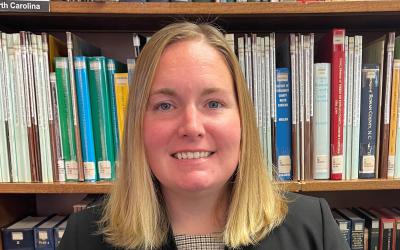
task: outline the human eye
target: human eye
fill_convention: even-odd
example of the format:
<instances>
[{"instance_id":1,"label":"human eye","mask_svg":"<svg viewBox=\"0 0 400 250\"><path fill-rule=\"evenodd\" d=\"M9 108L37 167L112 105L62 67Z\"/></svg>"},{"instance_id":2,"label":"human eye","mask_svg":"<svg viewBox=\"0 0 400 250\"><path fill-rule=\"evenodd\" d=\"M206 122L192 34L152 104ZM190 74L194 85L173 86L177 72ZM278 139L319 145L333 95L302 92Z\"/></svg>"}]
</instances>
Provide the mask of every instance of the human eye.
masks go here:
<instances>
[{"instance_id":1,"label":"human eye","mask_svg":"<svg viewBox=\"0 0 400 250\"><path fill-rule=\"evenodd\" d=\"M156 104L155 109L159 111L168 111L172 109L173 109L173 105L170 103L163 102L161 103Z\"/></svg>"},{"instance_id":2,"label":"human eye","mask_svg":"<svg viewBox=\"0 0 400 250\"><path fill-rule=\"evenodd\" d=\"M210 101L207 103L208 108L214 109L218 109L223 107L222 103L218 101L214 100Z\"/></svg>"}]
</instances>

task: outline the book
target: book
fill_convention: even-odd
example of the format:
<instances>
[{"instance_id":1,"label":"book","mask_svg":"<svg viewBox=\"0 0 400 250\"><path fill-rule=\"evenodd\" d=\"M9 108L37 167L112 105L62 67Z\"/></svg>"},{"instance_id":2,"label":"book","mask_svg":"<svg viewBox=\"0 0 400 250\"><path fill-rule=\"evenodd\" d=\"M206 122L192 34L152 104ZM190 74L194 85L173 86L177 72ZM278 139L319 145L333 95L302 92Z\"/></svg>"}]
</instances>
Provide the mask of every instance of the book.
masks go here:
<instances>
[{"instance_id":1,"label":"book","mask_svg":"<svg viewBox=\"0 0 400 250\"><path fill-rule=\"evenodd\" d=\"M98 170L96 166L96 159L94 147L94 141L92 121L92 110L90 101L89 86L88 73L88 69L86 61L86 57L82 56L74 56L74 62L76 85L76 91L78 104L80 133L81 133L82 154L84 171L84 180L91 182L98 180Z\"/></svg>"},{"instance_id":2,"label":"book","mask_svg":"<svg viewBox=\"0 0 400 250\"><path fill-rule=\"evenodd\" d=\"M397 132L398 120L398 99L399 95L400 73L400 59L394 59L393 63L392 82L391 99L390 122L389 148L388 165L388 169L392 169L393 175L388 174L388 178L394 178L397 174L395 162L396 156L396 151L400 149L396 147Z\"/></svg>"},{"instance_id":3,"label":"book","mask_svg":"<svg viewBox=\"0 0 400 250\"><path fill-rule=\"evenodd\" d=\"M106 73L106 61L105 57L88 57L89 71L89 88L91 99L91 104L92 110L96 110L98 112L92 112L92 116L95 151L97 165L99 173L99 180L113 180L115 177L115 158L113 145L111 115L108 87Z\"/></svg>"},{"instance_id":4,"label":"book","mask_svg":"<svg viewBox=\"0 0 400 250\"><path fill-rule=\"evenodd\" d=\"M284 180L288 180L292 179L291 158L291 93L289 70L288 68L276 68L276 75L277 79L276 86L276 122L275 127L277 139L275 142L277 174L279 179Z\"/></svg>"},{"instance_id":5,"label":"book","mask_svg":"<svg viewBox=\"0 0 400 250\"><path fill-rule=\"evenodd\" d=\"M7 227L2 230L3 242L4 250L14 250L18 249L29 250L35 250L34 235L34 228L44 222L48 217L35 217L29 216Z\"/></svg>"},{"instance_id":6,"label":"book","mask_svg":"<svg viewBox=\"0 0 400 250\"><path fill-rule=\"evenodd\" d=\"M361 97L360 132L360 143L359 150L360 148L359 157L360 155L359 164L359 172L358 176L363 179L368 178L375 178L375 157L377 148L376 147L377 121L378 105L379 64L364 64L362 70L362 92Z\"/></svg>"},{"instance_id":7,"label":"book","mask_svg":"<svg viewBox=\"0 0 400 250\"><path fill-rule=\"evenodd\" d=\"M363 64L378 64L380 69L384 69L384 59L385 37L387 36L383 36L369 43L363 48L362 61ZM382 109L382 104L383 76L383 72L380 76L379 85L378 106L378 110L377 139L377 143L376 148L378 149L376 153L376 161L375 166L379 166L380 162L379 161L380 157L381 139L381 131ZM378 172L381 167L376 168L375 176L377 177L379 176Z\"/></svg>"},{"instance_id":8,"label":"book","mask_svg":"<svg viewBox=\"0 0 400 250\"><path fill-rule=\"evenodd\" d=\"M382 98L383 111L384 113L381 122L382 124L380 133L381 133L380 161L379 168L379 178L386 178L390 177L393 178L394 174L394 165L391 165L392 168L389 169L388 163L389 153L390 120L390 105L392 77L394 47L395 33L390 31L387 36L385 50L386 48L386 53L385 57L384 66L382 71L383 77L383 86L382 86L384 93L382 93Z\"/></svg>"},{"instance_id":9,"label":"book","mask_svg":"<svg viewBox=\"0 0 400 250\"><path fill-rule=\"evenodd\" d=\"M76 145L74 133L71 93L69 73L68 64L68 59L65 57L56 57L55 60L56 86L57 84L57 98L59 119L61 139L62 151L65 167L65 181L79 181L78 168L76 154Z\"/></svg>"},{"instance_id":10,"label":"book","mask_svg":"<svg viewBox=\"0 0 400 250\"><path fill-rule=\"evenodd\" d=\"M348 44L346 62L346 70L347 74L345 87L347 92L347 96L344 101L347 101L346 124L346 139L344 143L346 149L345 168L345 179L347 180L351 179L352 175L352 169L356 169L357 174L353 174L353 178L358 177L358 168L352 168L352 142L353 130L352 132L353 124L353 105L354 73L354 59L355 41L355 37L348 37Z\"/></svg>"},{"instance_id":11,"label":"book","mask_svg":"<svg viewBox=\"0 0 400 250\"><path fill-rule=\"evenodd\" d=\"M124 131L125 119L126 115L128 102L129 92L128 73L115 73L114 76L114 84L116 100L116 106L118 122L118 126L119 138L121 138L120 143L121 147Z\"/></svg>"},{"instance_id":12,"label":"book","mask_svg":"<svg viewBox=\"0 0 400 250\"><path fill-rule=\"evenodd\" d=\"M351 233L350 248L353 250L363 250L364 248L364 235L365 223L365 219L362 218L358 216L349 209L337 209L338 212L347 219L351 221Z\"/></svg>"},{"instance_id":13,"label":"book","mask_svg":"<svg viewBox=\"0 0 400 250\"><path fill-rule=\"evenodd\" d=\"M380 208L379 211L384 215L391 219L394 219L394 227L392 249L396 250L399 249L400 249L400 238L398 237L400 234L400 214L399 214L394 210L392 210L388 208Z\"/></svg>"},{"instance_id":14,"label":"book","mask_svg":"<svg viewBox=\"0 0 400 250\"><path fill-rule=\"evenodd\" d=\"M66 219L66 216L55 215L47 220L45 222L38 226L34 227L34 242L35 250L39 249L46 250L54 250L55 248L54 227L61 223L62 222Z\"/></svg>"},{"instance_id":15,"label":"book","mask_svg":"<svg viewBox=\"0 0 400 250\"><path fill-rule=\"evenodd\" d=\"M331 173L330 178L333 180L341 180L344 176L343 171L343 129L344 107L344 77L345 55L344 51L345 29L333 29L324 39L320 44L320 49L319 54L321 62L326 62L331 63L331 130L330 134L331 152Z\"/></svg>"},{"instance_id":16,"label":"book","mask_svg":"<svg viewBox=\"0 0 400 250\"><path fill-rule=\"evenodd\" d=\"M314 141L313 141L315 153L313 157L313 164L314 166L313 179L329 179L330 169L330 144L328 135L330 131L330 76L331 74L330 63L316 63L314 66L314 93L313 91L314 99L314 127L313 134Z\"/></svg>"},{"instance_id":17,"label":"book","mask_svg":"<svg viewBox=\"0 0 400 250\"><path fill-rule=\"evenodd\" d=\"M394 170L394 178L400 178L400 101L397 100L397 110L396 131L396 140L395 151ZM399 36L395 38L395 49L394 53L393 72L393 84L394 86L396 81L398 85L400 81L400 36Z\"/></svg>"},{"instance_id":18,"label":"book","mask_svg":"<svg viewBox=\"0 0 400 250\"><path fill-rule=\"evenodd\" d=\"M367 232L368 238L367 243L368 249L374 250L378 250L379 244L379 219L374 216L364 209L362 208L353 208L352 211L365 220L365 228L369 231Z\"/></svg>"},{"instance_id":19,"label":"book","mask_svg":"<svg viewBox=\"0 0 400 250\"><path fill-rule=\"evenodd\" d=\"M386 216L379 211L379 209L369 209L368 212L369 212L379 219L379 224L380 222L379 229L379 250L388 249L392 249L393 241L395 234L394 225L395 227L395 219L386 217Z\"/></svg>"},{"instance_id":20,"label":"book","mask_svg":"<svg viewBox=\"0 0 400 250\"><path fill-rule=\"evenodd\" d=\"M74 66L73 60L74 56L99 56L101 53L100 49L90 44L76 35L70 32L66 32L67 39L67 43L68 59L71 94L72 110L73 117L74 133L76 145L76 156L77 160L78 180L80 181L84 181L84 171L82 155L79 121L78 105L76 93L76 88Z\"/></svg>"},{"instance_id":21,"label":"book","mask_svg":"<svg viewBox=\"0 0 400 250\"><path fill-rule=\"evenodd\" d=\"M335 209L331 211L333 212L332 213L333 217L338 225L339 226L339 230L344 239L348 244L350 247L351 243L351 221L342 215Z\"/></svg>"},{"instance_id":22,"label":"book","mask_svg":"<svg viewBox=\"0 0 400 250\"><path fill-rule=\"evenodd\" d=\"M54 239L55 247L56 249L60 243L66 229L67 224L68 222L68 218L65 218L61 223L55 226L53 231L54 235Z\"/></svg>"}]
</instances>

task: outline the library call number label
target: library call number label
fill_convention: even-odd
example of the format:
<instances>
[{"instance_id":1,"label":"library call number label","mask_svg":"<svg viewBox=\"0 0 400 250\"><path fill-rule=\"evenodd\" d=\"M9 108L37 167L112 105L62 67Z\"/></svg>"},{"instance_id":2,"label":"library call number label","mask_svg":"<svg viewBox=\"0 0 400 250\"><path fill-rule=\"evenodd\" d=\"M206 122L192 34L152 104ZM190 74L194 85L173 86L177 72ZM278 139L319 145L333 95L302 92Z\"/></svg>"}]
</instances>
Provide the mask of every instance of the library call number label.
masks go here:
<instances>
[{"instance_id":1,"label":"library call number label","mask_svg":"<svg viewBox=\"0 0 400 250\"><path fill-rule=\"evenodd\" d=\"M11 12L49 12L50 10L49 0L0 0L0 11Z\"/></svg>"}]
</instances>

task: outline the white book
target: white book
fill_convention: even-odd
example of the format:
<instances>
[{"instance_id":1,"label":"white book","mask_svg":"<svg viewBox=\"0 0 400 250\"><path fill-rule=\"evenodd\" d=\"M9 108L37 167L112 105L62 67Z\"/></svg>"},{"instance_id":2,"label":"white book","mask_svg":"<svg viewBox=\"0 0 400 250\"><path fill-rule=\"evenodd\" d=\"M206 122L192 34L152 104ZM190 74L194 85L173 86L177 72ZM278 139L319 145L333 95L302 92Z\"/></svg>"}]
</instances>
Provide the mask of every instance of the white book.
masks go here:
<instances>
[{"instance_id":1,"label":"white book","mask_svg":"<svg viewBox=\"0 0 400 250\"><path fill-rule=\"evenodd\" d=\"M345 56L345 65L344 69L345 69L343 85L344 87L344 97L343 122L343 170L342 179L346 179L346 174L348 166L346 165L347 161L346 162L347 154L347 143L346 145L347 137L347 130L348 124L347 122L348 106L348 63L349 65L348 58L348 36L345 36L344 46Z\"/></svg>"},{"instance_id":2,"label":"white book","mask_svg":"<svg viewBox=\"0 0 400 250\"><path fill-rule=\"evenodd\" d=\"M314 165L313 178L316 179L329 179L330 169L330 103L331 67L330 63L316 63L314 66L314 80L315 86L313 90L314 100L314 128L313 132L314 144L314 156L312 160Z\"/></svg>"},{"instance_id":3,"label":"white book","mask_svg":"<svg viewBox=\"0 0 400 250\"><path fill-rule=\"evenodd\" d=\"M296 66L295 64L296 78L296 94L295 94L297 98L295 107L296 109L296 115L297 131L296 136L297 146L296 144L297 150L297 172L298 180L301 180L301 178L303 170L302 158L301 154L302 150L301 145L301 135L300 114L300 62L300 40L299 35L295 35L295 58Z\"/></svg>"},{"instance_id":4,"label":"white book","mask_svg":"<svg viewBox=\"0 0 400 250\"><path fill-rule=\"evenodd\" d=\"M246 78L245 71L246 71L245 64L245 60L244 43L244 37L238 37L238 57L241 68L245 78Z\"/></svg>"},{"instance_id":5,"label":"white book","mask_svg":"<svg viewBox=\"0 0 400 250\"><path fill-rule=\"evenodd\" d=\"M301 164L300 163L301 169L301 174L300 178L301 180L305 180L305 154L304 150L305 146L305 115L306 117L305 110L305 88L304 55L304 36L299 34L299 72L299 104L300 102L299 111L300 134L300 150L301 154L300 158Z\"/></svg>"},{"instance_id":6,"label":"white book","mask_svg":"<svg viewBox=\"0 0 400 250\"><path fill-rule=\"evenodd\" d=\"M362 36L355 36L354 49L354 66L353 70L354 74L353 87L353 115L352 124L353 126L352 131L352 163L351 179L358 179L359 153L360 124L361 92L361 78L362 56Z\"/></svg>"},{"instance_id":7,"label":"white book","mask_svg":"<svg viewBox=\"0 0 400 250\"><path fill-rule=\"evenodd\" d=\"M347 122L346 131L347 129L346 141L343 143L346 144L346 163L345 161L346 167L345 176L347 180L351 179L351 170L353 167L351 162L352 160L352 132L353 124L352 126L353 120L353 91L354 69L354 37L349 37L348 42L348 55L346 61L348 62L346 66L348 72L347 77L347 86L345 86L347 93L347 109L348 107L347 114Z\"/></svg>"},{"instance_id":8,"label":"white book","mask_svg":"<svg viewBox=\"0 0 400 250\"><path fill-rule=\"evenodd\" d=\"M270 44L270 40L269 36L264 37L265 55L264 53L265 59L265 93L264 91L266 105L265 103L266 119L266 130L267 152L267 161L268 171L270 175L271 179L272 177L272 168L273 164L272 151L272 133L271 106L271 88L272 84L271 77L271 67Z\"/></svg>"},{"instance_id":9,"label":"white book","mask_svg":"<svg viewBox=\"0 0 400 250\"><path fill-rule=\"evenodd\" d=\"M234 38L234 34L232 33L227 33L229 34L225 34L225 38L231 49L234 54L235 49Z\"/></svg>"},{"instance_id":10,"label":"white book","mask_svg":"<svg viewBox=\"0 0 400 250\"><path fill-rule=\"evenodd\" d=\"M245 66L246 79L248 90L252 100L253 100L253 90L252 71L252 66L251 47L251 36L245 34Z\"/></svg>"}]
</instances>

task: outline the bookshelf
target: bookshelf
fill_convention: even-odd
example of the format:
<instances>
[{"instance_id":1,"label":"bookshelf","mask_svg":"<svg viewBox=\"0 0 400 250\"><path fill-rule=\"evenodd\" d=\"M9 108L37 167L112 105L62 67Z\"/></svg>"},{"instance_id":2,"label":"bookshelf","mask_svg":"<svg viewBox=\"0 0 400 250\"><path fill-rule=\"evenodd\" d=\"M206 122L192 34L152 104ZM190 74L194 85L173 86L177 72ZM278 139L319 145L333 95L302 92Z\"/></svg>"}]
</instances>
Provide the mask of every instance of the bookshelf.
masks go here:
<instances>
[{"instance_id":1,"label":"bookshelf","mask_svg":"<svg viewBox=\"0 0 400 250\"><path fill-rule=\"evenodd\" d=\"M300 3L152 3L123 3L113 2L99 3L69 2L55 1L50 3L50 13L20 13L0 12L0 30L7 32L15 32L21 30L59 32L67 30L84 33L110 33L152 32L175 20L199 20L214 21L228 32L262 32L279 31L286 32L297 31L306 32L311 31L315 32L326 31L334 27L342 27L353 31L372 32L393 30L400 31L400 4L396 1L376 1L364 2L317 2L304 4ZM400 197L400 180L389 180L374 179L370 180L342 181L312 181L279 183L291 191L317 195L327 198L331 205L347 206L352 204L389 205L397 201L392 197ZM0 183L0 227L5 225L27 214L35 212L41 199L36 198L43 194L58 195L60 199L69 194L108 193L113 184L108 182L98 183Z\"/></svg>"}]
</instances>

